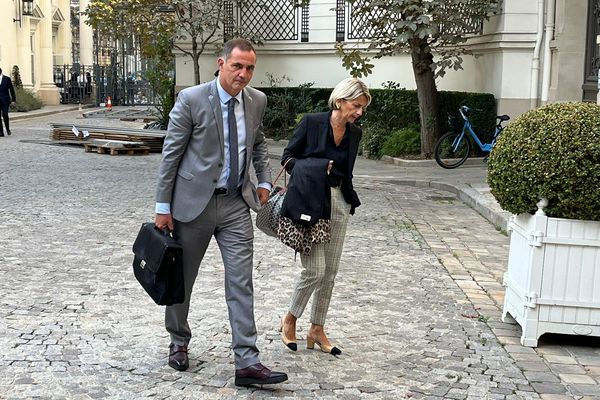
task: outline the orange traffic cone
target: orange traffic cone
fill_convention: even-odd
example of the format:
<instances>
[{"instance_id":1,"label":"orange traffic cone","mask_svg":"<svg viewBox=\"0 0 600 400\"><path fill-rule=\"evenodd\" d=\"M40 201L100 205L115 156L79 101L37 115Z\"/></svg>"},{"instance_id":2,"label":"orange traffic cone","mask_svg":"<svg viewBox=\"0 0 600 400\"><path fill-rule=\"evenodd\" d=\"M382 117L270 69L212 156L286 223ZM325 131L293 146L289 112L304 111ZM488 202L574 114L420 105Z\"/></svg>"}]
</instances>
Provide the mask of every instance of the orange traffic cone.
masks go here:
<instances>
[{"instance_id":1,"label":"orange traffic cone","mask_svg":"<svg viewBox=\"0 0 600 400\"><path fill-rule=\"evenodd\" d=\"M111 97L109 96L107 97L106 108L107 108L109 112L110 111L112 110L112 106Z\"/></svg>"}]
</instances>

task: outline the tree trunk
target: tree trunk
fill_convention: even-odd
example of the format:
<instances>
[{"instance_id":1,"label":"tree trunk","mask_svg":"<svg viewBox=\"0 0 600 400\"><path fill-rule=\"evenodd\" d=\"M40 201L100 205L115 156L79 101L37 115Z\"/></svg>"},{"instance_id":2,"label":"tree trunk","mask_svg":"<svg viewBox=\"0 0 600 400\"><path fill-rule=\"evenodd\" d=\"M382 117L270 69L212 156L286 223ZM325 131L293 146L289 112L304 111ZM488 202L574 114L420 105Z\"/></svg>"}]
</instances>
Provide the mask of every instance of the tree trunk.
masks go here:
<instances>
[{"instance_id":1,"label":"tree trunk","mask_svg":"<svg viewBox=\"0 0 600 400\"><path fill-rule=\"evenodd\" d=\"M427 45L426 40L414 39L411 45L411 51L412 63L416 84L420 115L421 131L421 156L427 159L431 158L433 154L436 141L439 136L438 116L438 94L434 76L434 72L431 68L433 61L433 55L429 52L425 52L424 49Z\"/></svg>"},{"instance_id":2,"label":"tree trunk","mask_svg":"<svg viewBox=\"0 0 600 400\"><path fill-rule=\"evenodd\" d=\"M194 72L194 79L195 85L201 84L200 83L200 73L199 60L200 54L198 51L198 47L197 38L194 36L192 36L192 56Z\"/></svg>"}]
</instances>

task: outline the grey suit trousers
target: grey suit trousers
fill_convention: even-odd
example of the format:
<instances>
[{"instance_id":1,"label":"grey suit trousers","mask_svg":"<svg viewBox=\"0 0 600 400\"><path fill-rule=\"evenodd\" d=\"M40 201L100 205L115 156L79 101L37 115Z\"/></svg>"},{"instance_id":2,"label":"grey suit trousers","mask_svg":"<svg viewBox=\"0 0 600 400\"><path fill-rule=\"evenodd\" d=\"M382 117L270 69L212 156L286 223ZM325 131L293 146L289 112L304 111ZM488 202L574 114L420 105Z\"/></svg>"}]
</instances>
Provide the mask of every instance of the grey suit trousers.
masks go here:
<instances>
[{"instance_id":1,"label":"grey suit trousers","mask_svg":"<svg viewBox=\"0 0 600 400\"><path fill-rule=\"evenodd\" d=\"M191 296L194 283L199 271L199 267L212 237L215 237L223 258L225 274L225 293L232 334L232 345L236 369L244 368L259 362L256 344L257 333L254 319L252 274L253 270L253 227L248 205L239 192L232 195L213 195L203 212L195 219L186 223L175 220L174 235L183 246L183 263L186 295L184 303L166 307L165 320L166 329L170 334L172 343L180 345L188 345L192 335L188 320Z\"/></svg>"}]
</instances>

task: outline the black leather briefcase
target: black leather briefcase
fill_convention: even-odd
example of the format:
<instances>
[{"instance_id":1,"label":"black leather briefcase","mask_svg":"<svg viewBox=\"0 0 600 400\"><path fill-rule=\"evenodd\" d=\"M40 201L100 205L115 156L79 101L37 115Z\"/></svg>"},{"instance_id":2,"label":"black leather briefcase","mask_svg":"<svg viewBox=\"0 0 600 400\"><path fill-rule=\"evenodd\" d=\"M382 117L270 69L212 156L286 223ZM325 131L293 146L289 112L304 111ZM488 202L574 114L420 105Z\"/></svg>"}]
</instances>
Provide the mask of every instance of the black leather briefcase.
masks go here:
<instances>
[{"instance_id":1,"label":"black leather briefcase","mask_svg":"<svg viewBox=\"0 0 600 400\"><path fill-rule=\"evenodd\" d=\"M133 264L134 275L143 288L158 305L170 305L184 302L185 295L182 262L182 246L172 237L168 231L163 231L155 227L154 223L143 223L133 246L134 259Z\"/></svg>"}]
</instances>

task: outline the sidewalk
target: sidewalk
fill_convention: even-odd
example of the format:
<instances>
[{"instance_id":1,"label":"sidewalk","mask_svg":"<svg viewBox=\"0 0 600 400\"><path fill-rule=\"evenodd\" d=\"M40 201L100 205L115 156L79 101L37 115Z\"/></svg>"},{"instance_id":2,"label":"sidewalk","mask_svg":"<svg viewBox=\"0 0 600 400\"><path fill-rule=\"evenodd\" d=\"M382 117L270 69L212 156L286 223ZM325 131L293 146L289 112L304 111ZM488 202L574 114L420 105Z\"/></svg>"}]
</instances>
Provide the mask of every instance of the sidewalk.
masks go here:
<instances>
[{"instance_id":1,"label":"sidewalk","mask_svg":"<svg viewBox=\"0 0 600 400\"><path fill-rule=\"evenodd\" d=\"M58 105L47 105L39 109L26 112L10 112L9 117L11 121L16 121L33 118L45 116L70 111L79 110L79 104L60 104ZM89 108L89 105L82 105L83 108Z\"/></svg>"}]
</instances>

